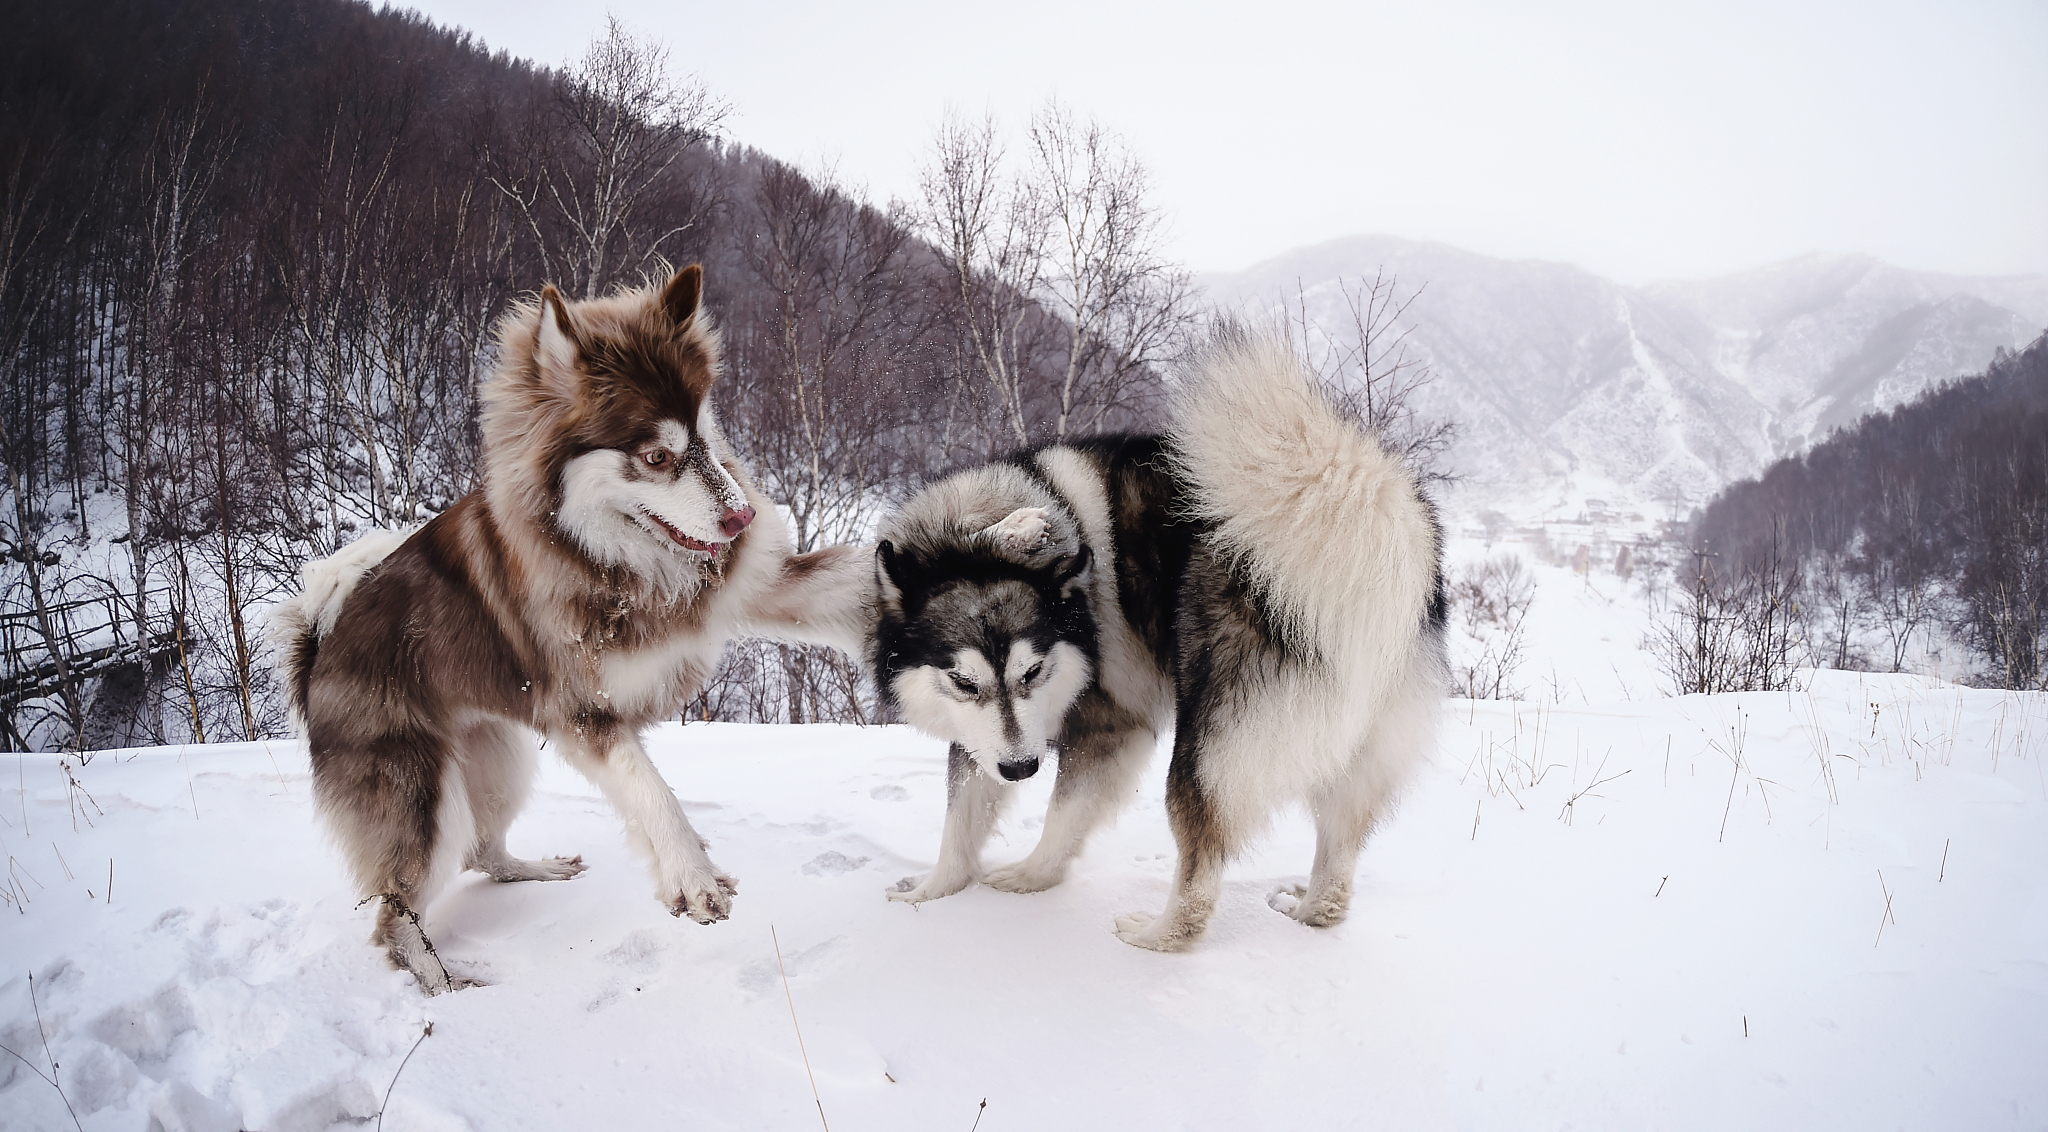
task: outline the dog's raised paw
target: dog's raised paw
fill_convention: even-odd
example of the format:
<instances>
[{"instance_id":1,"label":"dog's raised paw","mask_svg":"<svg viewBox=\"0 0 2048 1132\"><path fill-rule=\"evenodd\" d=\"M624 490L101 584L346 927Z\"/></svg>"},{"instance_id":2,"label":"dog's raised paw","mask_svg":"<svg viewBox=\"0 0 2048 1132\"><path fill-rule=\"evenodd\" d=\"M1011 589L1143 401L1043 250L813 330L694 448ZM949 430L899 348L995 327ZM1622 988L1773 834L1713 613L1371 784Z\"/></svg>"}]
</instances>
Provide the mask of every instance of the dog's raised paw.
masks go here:
<instances>
[{"instance_id":1,"label":"dog's raised paw","mask_svg":"<svg viewBox=\"0 0 2048 1132\"><path fill-rule=\"evenodd\" d=\"M1047 510L1037 507L1024 507L1014 511L1003 519L985 529L985 533L1000 547L1014 554L1025 554L1039 549L1045 544L1049 527Z\"/></svg>"},{"instance_id":2,"label":"dog's raised paw","mask_svg":"<svg viewBox=\"0 0 2048 1132\"><path fill-rule=\"evenodd\" d=\"M732 900L737 890L736 880L718 873L710 878L708 883L691 884L666 903L673 916L686 917L699 924L708 924L729 919Z\"/></svg>"}]
</instances>

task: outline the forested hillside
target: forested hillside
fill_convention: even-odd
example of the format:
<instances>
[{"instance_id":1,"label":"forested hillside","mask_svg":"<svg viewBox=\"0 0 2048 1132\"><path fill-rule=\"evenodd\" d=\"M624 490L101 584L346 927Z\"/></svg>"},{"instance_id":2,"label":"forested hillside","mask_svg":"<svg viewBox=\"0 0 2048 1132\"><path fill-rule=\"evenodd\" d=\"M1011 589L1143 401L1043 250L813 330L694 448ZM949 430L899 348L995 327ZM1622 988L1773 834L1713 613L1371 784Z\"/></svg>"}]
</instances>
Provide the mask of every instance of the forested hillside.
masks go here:
<instances>
[{"instance_id":1,"label":"forested hillside","mask_svg":"<svg viewBox=\"0 0 2048 1132\"><path fill-rule=\"evenodd\" d=\"M343 0L97 0L9 8L0 56L0 485L0 645L0 737L11 748L276 735L284 724L260 644L260 611L291 588L300 565L372 527L422 522L476 484L475 384L489 372L492 324L508 305L548 281L582 297L698 260L730 353L719 399L728 427L807 547L857 536L887 503L937 471L1045 435L1146 422L1159 387L1156 364L1185 318L1185 278L1150 254L1140 196L1122 198L1125 243L1064 256L1096 230L1061 223L1137 181L1084 175L1135 171L1092 126L1050 112L1032 133L1035 157L1068 156L1079 175L1013 191L993 132L961 127L940 135L922 203L872 203L745 147L722 130L728 107L684 76L690 62L617 26L559 73L504 56L410 14ZM689 708L694 715L747 719L859 718L851 667L825 655L753 648Z\"/></svg>"},{"instance_id":2,"label":"forested hillside","mask_svg":"<svg viewBox=\"0 0 2048 1132\"><path fill-rule=\"evenodd\" d=\"M1900 670L1918 650L1945 646L1968 651L1972 676L1990 686L2025 689L2048 687L2048 422L2048 335L2020 352L2002 354L1982 376L1947 383L1921 398L1838 431L1803 456L1778 462L1757 479L1732 486L1702 511L1693 529L1711 580L1783 601L1810 659L1829 666ZM1741 620L1739 600L1727 616Z\"/></svg>"}]
</instances>

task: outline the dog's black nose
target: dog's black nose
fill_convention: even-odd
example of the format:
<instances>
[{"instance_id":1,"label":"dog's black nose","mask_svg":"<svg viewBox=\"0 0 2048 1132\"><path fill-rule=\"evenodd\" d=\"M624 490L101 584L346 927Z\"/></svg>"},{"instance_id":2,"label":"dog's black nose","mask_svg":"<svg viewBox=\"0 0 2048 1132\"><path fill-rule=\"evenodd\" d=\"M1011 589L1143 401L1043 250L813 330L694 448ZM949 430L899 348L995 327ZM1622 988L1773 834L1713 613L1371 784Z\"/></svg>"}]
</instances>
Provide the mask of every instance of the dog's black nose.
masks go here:
<instances>
[{"instance_id":1,"label":"dog's black nose","mask_svg":"<svg viewBox=\"0 0 2048 1132\"><path fill-rule=\"evenodd\" d=\"M1029 759L1012 762L1008 761L999 762L998 768L1001 775L1007 781L1019 781L1030 778L1039 769L1041 759L1035 757Z\"/></svg>"}]
</instances>

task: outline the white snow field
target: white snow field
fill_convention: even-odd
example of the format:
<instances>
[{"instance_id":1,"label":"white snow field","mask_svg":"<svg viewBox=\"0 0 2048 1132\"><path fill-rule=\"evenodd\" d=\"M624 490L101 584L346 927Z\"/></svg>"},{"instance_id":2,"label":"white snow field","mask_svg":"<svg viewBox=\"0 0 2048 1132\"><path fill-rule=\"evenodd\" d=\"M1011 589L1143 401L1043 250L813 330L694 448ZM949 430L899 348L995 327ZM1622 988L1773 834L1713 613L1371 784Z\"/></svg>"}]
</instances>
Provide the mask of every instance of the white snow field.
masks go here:
<instances>
[{"instance_id":1,"label":"white snow field","mask_svg":"<svg viewBox=\"0 0 2048 1132\"><path fill-rule=\"evenodd\" d=\"M901 728L668 725L651 736L658 763L741 890L731 921L704 928L665 914L607 805L552 757L511 845L522 854L582 853L591 870L570 883L497 885L470 873L430 907L425 922L451 967L492 984L428 1000L365 943L369 927L311 810L303 749L292 742L98 753L69 786L57 758L25 754L0 767L6 906L0 909L0 1044L0 1127L46 1129L84 1129L368 1129L392 1130L804 1128L820 1126L811 1077L833 1130L1182 1129L2040 1129L2048 1115L2048 695L1969 691L1923 679L1821 672L1799 692L1554 705L1449 701L1440 745L1363 857L1349 923L1318 932L1271 911L1268 892L1306 873L1312 836L1305 816L1283 815L1256 853L1236 864L1209 935L1185 955L1143 953L1110 936L1115 913L1161 907L1173 852L1161 805L1164 751L1120 823L1096 837L1063 887L1027 897L977 887L918 909L884 900L884 886L931 863L943 810L942 747ZM1050 786L1044 773L1021 796L990 861L1028 851Z\"/></svg>"}]
</instances>

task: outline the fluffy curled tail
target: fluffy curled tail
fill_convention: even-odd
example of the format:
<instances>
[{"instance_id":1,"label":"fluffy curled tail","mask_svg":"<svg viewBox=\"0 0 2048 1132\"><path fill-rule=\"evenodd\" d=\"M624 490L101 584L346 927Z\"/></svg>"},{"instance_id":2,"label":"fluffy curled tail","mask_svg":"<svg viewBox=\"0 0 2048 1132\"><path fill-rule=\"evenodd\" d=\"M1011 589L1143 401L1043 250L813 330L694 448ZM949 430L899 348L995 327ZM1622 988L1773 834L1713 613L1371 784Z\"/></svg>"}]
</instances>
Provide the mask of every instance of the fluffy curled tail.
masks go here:
<instances>
[{"instance_id":1,"label":"fluffy curled tail","mask_svg":"<svg viewBox=\"0 0 2048 1132\"><path fill-rule=\"evenodd\" d=\"M330 557L309 562L302 569L302 592L276 605L268 616L265 633L273 649L275 663L288 691L293 718L303 732L306 718L307 690L320 641L331 632L346 600L363 576L406 541L412 531L372 530Z\"/></svg>"},{"instance_id":2,"label":"fluffy curled tail","mask_svg":"<svg viewBox=\"0 0 2048 1132\"><path fill-rule=\"evenodd\" d=\"M1441 617L1441 529L1413 474L1356 424L1335 412L1285 338L1234 327L1218 332L1200 353L1189 377L1173 398L1169 433L1173 455L1199 517L1214 523L1213 545L1245 570L1290 638L1307 645L1367 688L1389 688L1414 660L1416 644Z\"/></svg>"}]
</instances>

